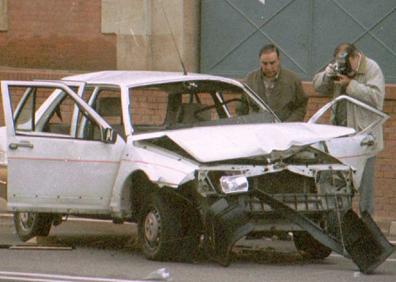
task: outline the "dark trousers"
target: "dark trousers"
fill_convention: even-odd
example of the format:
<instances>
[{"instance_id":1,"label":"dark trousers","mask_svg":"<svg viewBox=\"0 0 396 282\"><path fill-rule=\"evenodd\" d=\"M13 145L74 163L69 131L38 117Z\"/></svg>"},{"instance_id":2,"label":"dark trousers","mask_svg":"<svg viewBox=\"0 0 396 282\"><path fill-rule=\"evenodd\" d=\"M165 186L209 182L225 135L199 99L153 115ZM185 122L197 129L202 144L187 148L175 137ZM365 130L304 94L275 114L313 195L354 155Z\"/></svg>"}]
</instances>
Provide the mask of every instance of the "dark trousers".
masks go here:
<instances>
[{"instance_id":1,"label":"dark trousers","mask_svg":"<svg viewBox=\"0 0 396 282\"><path fill-rule=\"evenodd\" d=\"M373 215L374 209L374 181L375 167L375 163L376 157L372 157L368 159L366 164L364 170L361 183L359 190L360 196L359 208L361 213L366 210L370 215Z\"/></svg>"}]
</instances>

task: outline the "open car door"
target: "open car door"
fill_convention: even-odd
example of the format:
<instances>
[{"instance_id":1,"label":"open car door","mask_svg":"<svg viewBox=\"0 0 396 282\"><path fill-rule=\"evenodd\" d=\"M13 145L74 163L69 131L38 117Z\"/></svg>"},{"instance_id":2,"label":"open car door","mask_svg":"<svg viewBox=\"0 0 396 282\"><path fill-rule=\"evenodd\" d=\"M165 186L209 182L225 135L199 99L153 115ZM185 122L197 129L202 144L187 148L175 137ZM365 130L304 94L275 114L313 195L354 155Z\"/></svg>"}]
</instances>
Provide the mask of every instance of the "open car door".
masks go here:
<instances>
[{"instance_id":1,"label":"open car door","mask_svg":"<svg viewBox=\"0 0 396 282\"><path fill-rule=\"evenodd\" d=\"M375 145L376 141L373 132L385 122L389 117L388 115L356 99L344 95L336 98L325 105L314 114L308 121L308 123L330 123L330 116L334 106L341 102L352 103L354 107L359 107L365 111L372 117L372 122L366 127L356 131L354 134L342 137L332 139L316 144L316 147L330 154L343 162L352 166L356 171L354 178L355 187L359 187L365 165L368 158L378 153Z\"/></svg>"},{"instance_id":2,"label":"open car door","mask_svg":"<svg viewBox=\"0 0 396 282\"><path fill-rule=\"evenodd\" d=\"M1 81L1 87L6 128L8 168L8 206L12 211L82 213L108 213L108 206L111 195L111 188L115 179L125 141L121 138L117 138L109 124L87 105L71 87L61 82L29 81ZM79 137L76 133L79 128L82 117L86 117L90 122L85 124L85 135Z\"/></svg>"}]
</instances>

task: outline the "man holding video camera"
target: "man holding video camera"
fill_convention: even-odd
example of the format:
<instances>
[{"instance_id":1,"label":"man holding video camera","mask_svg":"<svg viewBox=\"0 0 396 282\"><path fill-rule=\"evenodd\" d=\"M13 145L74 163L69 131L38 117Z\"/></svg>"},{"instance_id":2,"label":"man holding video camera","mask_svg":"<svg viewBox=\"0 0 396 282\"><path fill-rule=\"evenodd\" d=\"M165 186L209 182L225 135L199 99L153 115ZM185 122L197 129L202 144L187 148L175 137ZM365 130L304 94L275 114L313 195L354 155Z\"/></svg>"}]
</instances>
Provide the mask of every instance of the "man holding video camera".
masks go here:
<instances>
[{"instance_id":1,"label":"man holding video camera","mask_svg":"<svg viewBox=\"0 0 396 282\"><path fill-rule=\"evenodd\" d=\"M357 99L379 110L383 109L384 98L385 94L385 85L383 73L377 63L373 60L367 57L352 44L348 43L341 43L336 48L334 52L334 61L328 64L324 70L316 74L313 79L313 85L316 91L320 94L330 96L334 98L340 95L346 95ZM382 128L380 125L374 133L375 143L374 154L367 161L363 174L361 185L359 189L360 193L360 201L359 206L360 212L367 212L372 214L374 209L373 200L373 186L375 166L375 154L383 149L383 137ZM337 104L332 116L332 123L338 125L352 127L359 131L371 124L373 120L372 116L368 115L366 111L345 101Z\"/></svg>"}]
</instances>

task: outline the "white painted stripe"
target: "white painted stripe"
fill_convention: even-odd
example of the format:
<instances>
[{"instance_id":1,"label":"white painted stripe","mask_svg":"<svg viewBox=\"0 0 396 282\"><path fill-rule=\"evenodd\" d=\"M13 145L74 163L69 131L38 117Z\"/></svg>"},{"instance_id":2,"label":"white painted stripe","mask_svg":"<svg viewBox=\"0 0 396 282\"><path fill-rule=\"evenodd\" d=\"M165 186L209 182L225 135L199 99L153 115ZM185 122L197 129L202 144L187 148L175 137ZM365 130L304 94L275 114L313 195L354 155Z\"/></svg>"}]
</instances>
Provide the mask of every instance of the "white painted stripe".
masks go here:
<instances>
[{"instance_id":1,"label":"white painted stripe","mask_svg":"<svg viewBox=\"0 0 396 282\"><path fill-rule=\"evenodd\" d=\"M392 259L388 259L385 261L396 262L396 259L394 259L390 258Z\"/></svg>"},{"instance_id":2,"label":"white painted stripe","mask_svg":"<svg viewBox=\"0 0 396 282\"><path fill-rule=\"evenodd\" d=\"M92 222L109 223L113 223L112 220L107 220L95 219L85 218L73 217L69 217L69 219L68 217L66 221L65 219L65 222L70 221L75 221L88 222ZM122 223L125 224L131 224L133 223L127 222Z\"/></svg>"},{"instance_id":3,"label":"white painted stripe","mask_svg":"<svg viewBox=\"0 0 396 282\"><path fill-rule=\"evenodd\" d=\"M339 254L333 254L333 253L329 256L336 257L340 257L344 258L345 257ZM390 258L386 259L386 261L392 262L396 262L396 258Z\"/></svg>"},{"instance_id":4,"label":"white painted stripe","mask_svg":"<svg viewBox=\"0 0 396 282\"><path fill-rule=\"evenodd\" d=\"M62 275L50 274L40 273L14 272L0 271L0 278L9 280L14 279L18 279L18 281L41 281L45 282L62 281L71 281L69 280L78 281L85 281L118 282L147 282L151 280L133 280L117 279L111 278L89 277Z\"/></svg>"},{"instance_id":5,"label":"white painted stripe","mask_svg":"<svg viewBox=\"0 0 396 282\"><path fill-rule=\"evenodd\" d=\"M112 223L112 220L93 219L88 218L70 217L69 217L63 222L72 221L91 222L108 223ZM0 217L13 217L13 214L11 213L0 213ZM125 222L122 224L133 224L135 223Z\"/></svg>"},{"instance_id":6,"label":"white painted stripe","mask_svg":"<svg viewBox=\"0 0 396 282\"><path fill-rule=\"evenodd\" d=\"M29 278L17 276L1 276L0 274L0 278L2 281L5 280L18 281L22 282L26 281L39 282L66 282L66 280L54 280L34 278Z\"/></svg>"}]
</instances>

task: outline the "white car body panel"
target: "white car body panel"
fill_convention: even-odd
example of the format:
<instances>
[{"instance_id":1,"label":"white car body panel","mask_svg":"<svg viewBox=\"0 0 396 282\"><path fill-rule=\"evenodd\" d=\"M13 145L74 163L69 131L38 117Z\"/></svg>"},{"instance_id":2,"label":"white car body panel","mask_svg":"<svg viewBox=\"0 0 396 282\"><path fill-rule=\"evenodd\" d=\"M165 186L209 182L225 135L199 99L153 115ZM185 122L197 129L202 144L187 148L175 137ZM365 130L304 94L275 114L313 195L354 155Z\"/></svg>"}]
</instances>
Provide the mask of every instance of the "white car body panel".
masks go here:
<instances>
[{"instance_id":1,"label":"white car body panel","mask_svg":"<svg viewBox=\"0 0 396 282\"><path fill-rule=\"evenodd\" d=\"M76 75L63 78L64 81L79 82L85 82L91 84L116 85L120 87L133 87L147 85L173 82L178 81L205 80L209 80L220 81L242 87L242 83L236 80L223 77L203 74L191 73L184 75L183 73L171 72L136 71L101 71L103 72L98 72Z\"/></svg>"},{"instance_id":2,"label":"white car body panel","mask_svg":"<svg viewBox=\"0 0 396 282\"><path fill-rule=\"evenodd\" d=\"M7 139L6 128L7 127L3 126L1 127L0 128L0 166L6 166L8 165L7 150Z\"/></svg>"},{"instance_id":3,"label":"white car body panel","mask_svg":"<svg viewBox=\"0 0 396 282\"><path fill-rule=\"evenodd\" d=\"M124 162L133 163L137 168L146 172L150 179L152 181L162 186L166 185L167 186L176 187L193 178L193 173L199 166L199 164L190 160L181 157L168 151L158 148L143 148L139 146L130 149L132 158L123 160Z\"/></svg>"},{"instance_id":4,"label":"white car body panel","mask_svg":"<svg viewBox=\"0 0 396 282\"><path fill-rule=\"evenodd\" d=\"M200 162L210 162L222 160L241 158L246 158L261 155L267 155L274 151L285 151L294 146L303 146L338 137L353 134L354 130L350 128L323 125L299 123L283 123L281 124L263 124L241 125L227 125L219 127L202 127L172 131L163 134L167 136L184 149ZM145 135L140 135L138 139L143 139Z\"/></svg>"},{"instance_id":5,"label":"white car body panel","mask_svg":"<svg viewBox=\"0 0 396 282\"><path fill-rule=\"evenodd\" d=\"M360 187L362 176L366 162L370 155L366 148L360 145L366 136L362 135L357 135L346 138L338 138L331 140L327 140L326 144L329 151L335 157L344 163L350 165L354 168L355 172L353 179L355 187ZM367 149L370 150L370 148Z\"/></svg>"},{"instance_id":6,"label":"white car body panel","mask_svg":"<svg viewBox=\"0 0 396 282\"><path fill-rule=\"evenodd\" d=\"M123 197L125 182L131 174L131 172L139 171L143 171L151 181L161 187L166 186L176 188L186 182L194 179L194 173L199 168L199 164L193 161L181 157L171 152L158 149L150 148L148 149L138 145L136 146L128 146L119 167L118 172L112 191L110 202L110 208L113 215L121 215L123 210L127 208L124 203Z\"/></svg>"},{"instance_id":7,"label":"white car body panel","mask_svg":"<svg viewBox=\"0 0 396 282\"><path fill-rule=\"evenodd\" d=\"M98 213L108 213L108 202L111 195L111 189L116 177L120 162L121 153L125 146L122 140L111 145L100 142L68 139L51 139L51 146L48 146L48 139L44 138L15 136L10 138L9 143L29 143L33 148L20 148L8 151L8 186L12 188L8 197L8 206L12 209L33 209L39 205L41 211L61 210L66 212L83 210Z\"/></svg>"},{"instance_id":8,"label":"white car body panel","mask_svg":"<svg viewBox=\"0 0 396 282\"><path fill-rule=\"evenodd\" d=\"M371 132L378 126L382 125L389 117L388 115L360 101L347 96L339 96L325 105L320 109L309 119L308 123L312 124L318 121L323 114L335 104L343 100L345 100L359 106L376 115L378 119L373 121L373 123L361 131L353 135L345 137L331 139L326 141L326 151L344 163L350 165L355 169L355 173L353 179L355 187L359 189L365 165L368 158L378 153L373 145L367 142L370 138L374 141L372 137ZM315 147L325 150L324 149L321 144L316 144Z\"/></svg>"}]
</instances>

